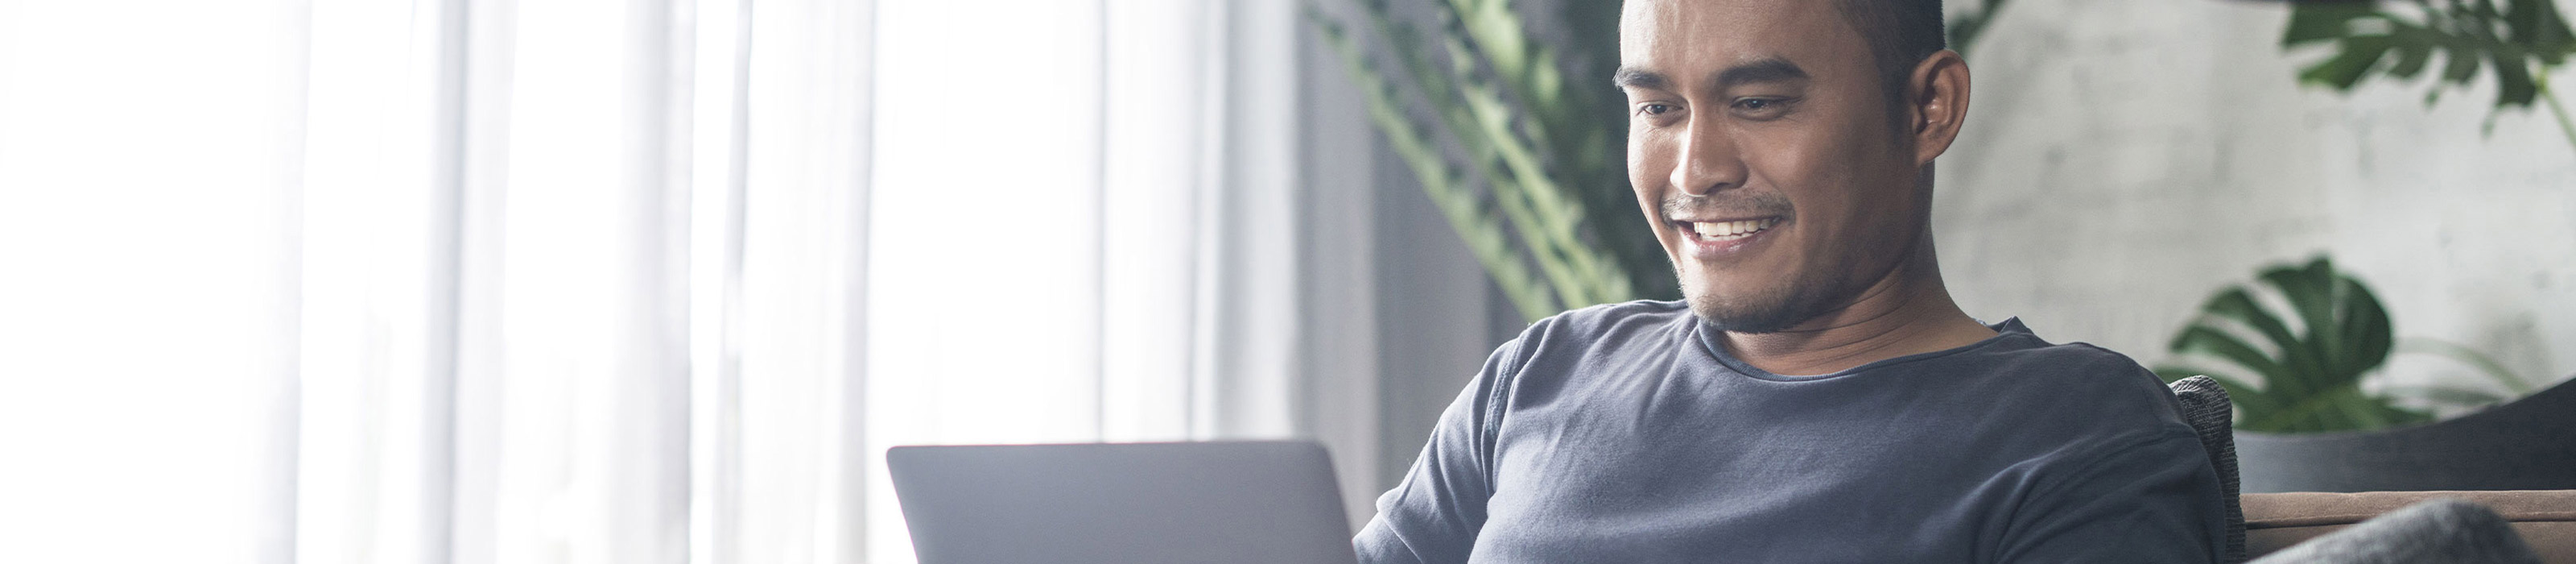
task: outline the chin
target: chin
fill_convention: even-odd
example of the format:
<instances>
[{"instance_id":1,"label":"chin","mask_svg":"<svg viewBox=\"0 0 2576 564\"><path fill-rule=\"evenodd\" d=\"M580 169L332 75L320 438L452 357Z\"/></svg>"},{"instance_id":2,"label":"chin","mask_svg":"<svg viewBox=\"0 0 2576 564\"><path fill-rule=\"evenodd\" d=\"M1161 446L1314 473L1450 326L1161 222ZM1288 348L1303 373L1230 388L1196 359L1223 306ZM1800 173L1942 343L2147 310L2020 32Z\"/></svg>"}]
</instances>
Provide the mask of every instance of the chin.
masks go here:
<instances>
[{"instance_id":1,"label":"chin","mask_svg":"<svg viewBox=\"0 0 2576 564\"><path fill-rule=\"evenodd\" d=\"M1816 316L1815 297L1793 289L1808 285L1789 284L1737 292L1719 292L1707 278L1684 275L1682 279L1685 299L1695 315L1712 328L1734 333L1772 333L1784 330Z\"/></svg>"}]
</instances>

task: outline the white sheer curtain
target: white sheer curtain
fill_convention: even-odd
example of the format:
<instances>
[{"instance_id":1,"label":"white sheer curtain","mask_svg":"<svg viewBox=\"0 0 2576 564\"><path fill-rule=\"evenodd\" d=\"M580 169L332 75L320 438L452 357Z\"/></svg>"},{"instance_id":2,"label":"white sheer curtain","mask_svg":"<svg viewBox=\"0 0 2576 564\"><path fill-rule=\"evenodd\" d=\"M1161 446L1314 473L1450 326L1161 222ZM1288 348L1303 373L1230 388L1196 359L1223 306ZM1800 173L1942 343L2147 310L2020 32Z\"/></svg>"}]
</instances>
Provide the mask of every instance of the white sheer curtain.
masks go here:
<instances>
[{"instance_id":1,"label":"white sheer curtain","mask_svg":"<svg viewBox=\"0 0 2576 564\"><path fill-rule=\"evenodd\" d=\"M911 552L882 469L882 449L897 444L1314 436L1320 395L1301 374L1294 5L1288 2L823 0L350 0L47 2L0 0L0 248L11 274L0 282L0 345L10 349L0 415L12 462L0 473L1 527L0 560L259 562L908 562Z\"/></svg>"},{"instance_id":2,"label":"white sheer curtain","mask_svg":"<svg viewBox=\"0 0 2576 564\"><path fill-rule=\"evenodd\" d=\"M0 0L0 454L0 560L24 562L273 561L291 552L293 465L292 424L297 348L299 178L304 62L301 12L290 1L162 2L143 10L131 3Z\"/></svg>"}]
</instances>

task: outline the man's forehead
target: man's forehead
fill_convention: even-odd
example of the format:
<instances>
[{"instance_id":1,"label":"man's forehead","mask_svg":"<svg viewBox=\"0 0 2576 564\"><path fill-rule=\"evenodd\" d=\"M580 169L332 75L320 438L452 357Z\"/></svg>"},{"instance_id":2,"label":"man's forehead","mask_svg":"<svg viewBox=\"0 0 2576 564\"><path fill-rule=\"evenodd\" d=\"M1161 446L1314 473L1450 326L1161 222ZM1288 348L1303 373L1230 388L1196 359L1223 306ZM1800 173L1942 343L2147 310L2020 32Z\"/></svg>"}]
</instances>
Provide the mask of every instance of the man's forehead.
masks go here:
<instances>
[{"instance_id":1,"label":"man's forehead","mask_svg":"<svg viewBox=\"0 0 2576 564\"><path fill-rule=\"evenodd\" d=\"M1619 29L1622 66L1669 72L1688 72L1668 66L1723 67L1768 60L1798 60L1802 54L1816 55L1818 50L1837 51L1834 39L1858 40L1857 31L1841 18L1837 0L1629 0L1624 4Z\"/></svg>"}]
</instances>

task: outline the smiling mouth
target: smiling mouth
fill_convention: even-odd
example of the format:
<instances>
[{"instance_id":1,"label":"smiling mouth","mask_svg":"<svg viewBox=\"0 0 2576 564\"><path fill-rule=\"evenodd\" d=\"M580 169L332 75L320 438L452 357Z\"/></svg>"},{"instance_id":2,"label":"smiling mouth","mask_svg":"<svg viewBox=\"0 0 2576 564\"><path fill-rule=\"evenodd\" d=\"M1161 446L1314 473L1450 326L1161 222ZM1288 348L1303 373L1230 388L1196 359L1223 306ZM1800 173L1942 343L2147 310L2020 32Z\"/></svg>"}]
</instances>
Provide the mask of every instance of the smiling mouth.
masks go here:
<instances>
[{"instance_id":1,"label":"smiling mouth","mask_svg":"<svg viewBox=\"0 0 2576 564\"><path fill-rule=\"evenodd\" d=\"M1764 231L1781 221L1776 217L1755 219L1711 222L1678 222L1685 232L1692 233L1699 242L1724 242L1745 239Z\"/></svg>"}]
</instances>

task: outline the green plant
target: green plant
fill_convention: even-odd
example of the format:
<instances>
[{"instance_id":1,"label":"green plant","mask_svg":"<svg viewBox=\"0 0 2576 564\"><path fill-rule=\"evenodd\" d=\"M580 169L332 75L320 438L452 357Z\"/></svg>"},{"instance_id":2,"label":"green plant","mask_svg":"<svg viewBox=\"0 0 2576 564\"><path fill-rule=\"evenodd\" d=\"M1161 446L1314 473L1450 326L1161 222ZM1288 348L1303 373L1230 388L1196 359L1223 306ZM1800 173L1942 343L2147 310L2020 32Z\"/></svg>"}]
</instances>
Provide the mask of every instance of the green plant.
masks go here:
<instances>
[{"instance_id":1,"label":"green plant","mask_svg":"<svg viewBox=\"0 0 2576 564\"><path fill-rule=\"evenodd\" d=\"M2358 0L2295 2L2281 40L2284 50L2323 43L2329 55L2300 69L2299 81L2347 93L2372 80L2403 82L2417 79L2440 63L2422 100L2429 107L2449 91L2467 91L2481 74L2493 75L2497 91L2484 125L2490 133L2497 117L2508 109L2530 109L2536 102L2548 108L2572 147L2576 147L2576 121L2552 91L2549 76L2576 54L2576 36L2552 0ZM2358 390L2361 373L2378 367L2392 351L2442 355L2474 367L2516 395L2530 393L2530 385L2489 358L2466 347L2428 339L2409 339L2389 346L2386 313L2358 282L2331 272L2331 264L2321 258L2304 268L2266 270L2264 280L2281 290L2312 328L2320 319L2340 323L2293 337L2280 328L2281 322L2243 298L2241 288L2224 291L2203 308L2203 320L2228 320L2257 330L2274 343L2277 355L2269 358L2203 323L2195 323L2175 339L2172 351L2224 358L2264 376L2266 390L2240 395L2241 428L2268 431L2311 431L2372 428L2427 420L2424 412L2395 408L2386 397L2367 397ZM2480 404L2504 401L2502 396L2453 387L2390 388L2386 393L2439 403ZM2248 387L2243 381L2222 379L2233 394ZM2170 379L2189 369L2158 370Z\"/></svg>"},{"instance_id":2,"label":"green plant","mask_svg":"<svg viewBox=\"0 0 2576 564\"><path fill-rule=\"evenodd\" d=\"M1426 34L1382 0L1360 1L1366 34L1389 51L1399 72L1387 73L1361 44L1362 33L1310 6L1309 16L1367 98L1370 118L1507 298L1532 321L1569 308L1648 297L1668 299L1679 296L1665 258L1627 189L1623 153L1624 103L1604 80L1579 78L1606 75L1614 56L1617 2L1566 2L1564 18L1575 50L1541 42L1505 0L1442 0L1434 3L1440 33Z\"/></svg>"},{"instance_id":3,"label":"green plant","mask_svg":"<svg viewBox=\"0 0 2576 564\"><path fill-rule=\"evenodd\" d=\"M2442 63L2435 82L2424 98L2427 105L2437 102L2446 89L2466 90L2483 69L2491 69L2499 89L2485 126L2491 131L2496 116L2508 108L2527 108L2539 100L2554 114L2563 134L2576 146L2576 122L2550 89L2549 75L2576 52L2576 36L2551 0L2409 0L2398 4L2412 8L2386 11L2380 1L2308 2L2295 4L2281 42L2285 49L2316 43L2331 43L2332 56L2302 68L2298 76L2303 83L2324 85L2346 93L2374 78L2405 82L2425 73L2438 54Z\"/></svg>"},{"instance_id":4,"label":"green plant","mask_svg":"<svg viewBox=\"0 0 2576 564\"><path fill-rule=\"evenodd\" d=\"M2279 316L2244 285L2233 285L2219 291L2200 308L2201 314L2174 337L2168 349L2179 356L2222 361L2245 371L2234 374L2189 364L2171 364L2154 369L2167 382L2195 375L2209 375L2226 389L2241 411L2236 420L2238 429L2272 432L2307 432L2370 429L2430 421L2430 413L2396 406L2390 395L2365 393L2361 385L2365 377L2384 365L2398 347L2390 317L2373 293L2356 278L2336 271L2330 259L2320 256L2303 265L2276 265L2262 270L2257 276L2293 313ZM2476 366L2516 393L2528 393L2530 387L2493 361L2466 348L2431 340L2408 340L2409 350L2452 357ZM2475 404L2502 401L2498 396L2461 388L2434 387L2388 390L2430 401Z\"/></svg>"}]
</instances>

